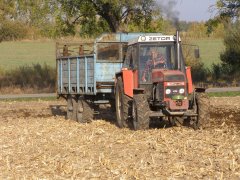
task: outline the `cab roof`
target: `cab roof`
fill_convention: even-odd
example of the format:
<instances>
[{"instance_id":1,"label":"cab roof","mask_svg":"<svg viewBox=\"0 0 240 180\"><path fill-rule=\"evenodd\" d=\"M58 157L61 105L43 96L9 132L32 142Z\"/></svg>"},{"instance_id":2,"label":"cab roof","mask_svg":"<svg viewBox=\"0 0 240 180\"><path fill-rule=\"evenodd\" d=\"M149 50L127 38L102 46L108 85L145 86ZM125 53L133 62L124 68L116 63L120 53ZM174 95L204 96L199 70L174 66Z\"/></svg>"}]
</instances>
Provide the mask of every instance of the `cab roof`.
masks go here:
<instances>
[{"instance_id":1,"label":"cab roof","mask_svg":"<svg viewBox=\"0 0 240 180\"><path fill-rule=\"evenodd\" d=\"M133 39L129 41L128 45L130 45L138 43L142 43L157 42L175 42L176 40L176 36L172 35L150 35L144 36L146 35L141 35L137 38ZM181 41L180 39L179 37L179 41Z\"/></svg>"}]
</instances>

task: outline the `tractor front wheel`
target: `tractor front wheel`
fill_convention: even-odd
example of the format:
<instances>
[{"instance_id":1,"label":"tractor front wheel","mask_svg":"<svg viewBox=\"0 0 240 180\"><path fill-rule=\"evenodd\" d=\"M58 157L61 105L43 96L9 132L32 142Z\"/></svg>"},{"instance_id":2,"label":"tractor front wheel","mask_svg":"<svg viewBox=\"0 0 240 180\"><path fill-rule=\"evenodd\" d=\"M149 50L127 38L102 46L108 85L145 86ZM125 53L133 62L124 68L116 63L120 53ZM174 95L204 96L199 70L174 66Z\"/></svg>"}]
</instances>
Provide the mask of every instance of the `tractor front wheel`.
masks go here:
<instances>
[{"instance_id":1,"label":"tractor front wheel","mask_svg":"<svg viewBox=\"0 0 240 180\"><path fill-rule=\"evenodd\" d=\"M196 93L195 97L195 101L193 109L194 109L195 113L197 113L198 114L194 122L193 127L195 129L205 128L208 127L210 116L210 104L208 95L205 93Z\"/></svg>"}]
</instances>

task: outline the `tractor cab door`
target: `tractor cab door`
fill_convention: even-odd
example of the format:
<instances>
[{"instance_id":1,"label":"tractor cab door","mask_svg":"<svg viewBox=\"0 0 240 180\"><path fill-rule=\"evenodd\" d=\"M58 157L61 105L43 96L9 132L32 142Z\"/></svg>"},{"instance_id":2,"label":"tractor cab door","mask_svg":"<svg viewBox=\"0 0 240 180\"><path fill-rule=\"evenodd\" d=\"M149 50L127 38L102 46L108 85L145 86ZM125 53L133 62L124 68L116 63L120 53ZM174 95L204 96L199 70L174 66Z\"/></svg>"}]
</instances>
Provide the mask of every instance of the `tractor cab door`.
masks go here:
<instances>
[{"instance_id":1,"label":"tractor cab door","mask_svg":"<svg viewBox=\"0 0 240 180\"><path fill-rule=\"evenodd\" d=\"M123 68L122 73L123 71L123 76L126 76L124 77L123 78L125 83L123 84L132 84L130 85L134 88L137 88L138 86L138 51L137 44L136 44L129 46L127 50L126 56L125 56L123 64ZM126 80L127 79L129 80Z\"/></svg>"}]
</instances>

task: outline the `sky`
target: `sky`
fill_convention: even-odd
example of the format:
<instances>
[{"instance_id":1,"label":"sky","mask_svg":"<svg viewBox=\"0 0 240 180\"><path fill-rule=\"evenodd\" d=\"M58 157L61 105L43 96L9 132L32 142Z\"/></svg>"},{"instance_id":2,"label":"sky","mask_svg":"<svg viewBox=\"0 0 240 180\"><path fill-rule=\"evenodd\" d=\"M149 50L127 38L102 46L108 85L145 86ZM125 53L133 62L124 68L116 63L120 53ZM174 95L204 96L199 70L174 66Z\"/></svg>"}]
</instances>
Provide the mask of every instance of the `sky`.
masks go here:
<instances>
[{"instance_id":1,"label":"sky","mask_svg":"<svg viewBox=\"0 0 240 180\"><path fill-rule=\"evenodd\" d=\"M216 4L216 0L175 0L175 2L173 5L172 10L177 11L179 20L190 21L205 21L215 16L216 12L211 13L209 10L209 7L214 5ZM163 0L165 4L169 4L168 3L173 0ZM162 3L162 0L161 1Z\"/></svg>"}]
</instances>

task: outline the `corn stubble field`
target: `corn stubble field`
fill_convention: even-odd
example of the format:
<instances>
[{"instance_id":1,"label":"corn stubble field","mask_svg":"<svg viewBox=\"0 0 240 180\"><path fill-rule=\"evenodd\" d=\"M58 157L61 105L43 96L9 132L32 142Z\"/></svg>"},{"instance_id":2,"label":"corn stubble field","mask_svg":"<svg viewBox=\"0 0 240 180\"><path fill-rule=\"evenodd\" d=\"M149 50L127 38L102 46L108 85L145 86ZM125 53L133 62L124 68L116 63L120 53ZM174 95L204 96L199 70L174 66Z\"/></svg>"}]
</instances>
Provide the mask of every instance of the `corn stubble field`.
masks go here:
<instances>
[{"instance_id":1,"label":"corn stubble field","mask_svg":"<svg viewBox=\"0 0 240 180\"><path fill-rule=\"evenodd\" d=\"M156 126L146 131L135 131L127 129L118 129L114 123L114 114L107 109L103 109L103 115L92 122L88 124L80 124L73 121L65 120L66 108L64 101L43 101L19 102L14 101L10 102L0 102L0 179L210 179L240 179L240 135L239 131L240 125L240 97L222 98L211 98L211 126L204 130L195 131L187 127L179 127L161 128Z\"/></svg>"}]
</instances>

